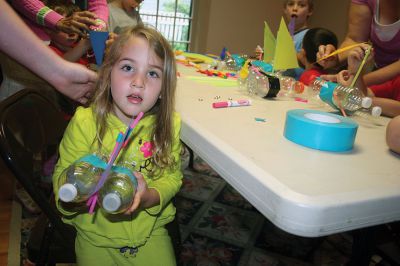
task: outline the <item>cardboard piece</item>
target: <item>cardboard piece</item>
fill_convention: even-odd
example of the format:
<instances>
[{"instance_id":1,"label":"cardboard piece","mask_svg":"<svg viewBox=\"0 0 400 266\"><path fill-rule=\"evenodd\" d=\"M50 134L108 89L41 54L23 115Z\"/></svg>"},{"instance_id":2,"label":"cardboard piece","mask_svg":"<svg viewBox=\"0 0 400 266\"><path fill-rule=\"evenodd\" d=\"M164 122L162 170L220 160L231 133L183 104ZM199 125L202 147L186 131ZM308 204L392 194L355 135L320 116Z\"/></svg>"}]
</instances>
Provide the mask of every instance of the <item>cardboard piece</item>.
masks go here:
<instances>
[{"instance_id":1,"label":"cardboard piece","mask_svg":"<svg viewBox=\"0 0 400 266\"><path fill-rule=\"evenodd\" d=\"M106 41L108 38L109 34L108 32L98 31L90 31L89 33L89 37L91 42L92 48L94 52L97 66L99 66L100 67L103 61L104 52L106 47Z\"/></svg>"},{"instance_id":2,"label":"cardboard piece","mask_svg":"<svg viewBox=\"0 0 400 266\"><path fill-rule=\"evenodd\" d=\"M264 22L264 48L263 46L264 52L264 56L263 61L272 64L275 54L276 40L267 22Z\"/></svg>"},{"instance_id":3,"label":"cardboard piece","mask_svg":"<svg viewBox=\"0 0 400 266\"><path fill-rule=\"evenodd\" d=\"M295 68L299 67L297 59L297 54L295 49L293 40L289 32L285 22L282 17L281 20L277 35L275 54L273 66L275 71L278 70L283 70Z\"/></svg>"}]
</instances>

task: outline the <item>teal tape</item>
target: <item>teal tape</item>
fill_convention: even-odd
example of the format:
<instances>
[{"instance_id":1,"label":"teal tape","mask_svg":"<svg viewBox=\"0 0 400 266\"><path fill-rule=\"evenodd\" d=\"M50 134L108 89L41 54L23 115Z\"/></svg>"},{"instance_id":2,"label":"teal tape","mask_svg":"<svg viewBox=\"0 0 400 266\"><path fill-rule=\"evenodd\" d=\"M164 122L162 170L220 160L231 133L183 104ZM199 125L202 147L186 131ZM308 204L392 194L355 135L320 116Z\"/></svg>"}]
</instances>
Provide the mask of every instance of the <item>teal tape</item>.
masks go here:
<instances>
[{"instance_id":1,"label":"teal tape","mask_svg":"<svg viewBox=\"0 0 400 266\"><path fill-rule=\"evenodd\" d=\"M135 187L136 189L137 185L137 180L135 176L133 175L132 171L125 167L119 166L113 166L112 169L113 172L120 173L127 175L131 180Z\"/></svg>"},{"instance_id":2,"label":"teal tape","mask_svg":"<svg viewBox=\"0 0 400 266\"><path fill-rule=\"evenodd\" d=\"M333 114L315 110L295 109L287 112L284 132L284 136L291 141L307 147L320 150L338 152L349 150L353 148L354 143L358 127L358 124L351 119Z\"/></svg>"},{"instance_id":3,"label":"teal tape","mask_svg":"<svg viewBox=\"0 0 400 266\"><path fill-rule=\"evenodd\" d=\"M321 100L333 107L333 108L338 109L336 105L334 104L333 99L333 94L335 87L336 89L337 83L326 81L322 86L320 90L319 96Z\"/></svg>"},{"instance_id":4,"label":"teal tape","mask_svg":"<svg viewBox=\"0 0 400 266\"><path fill-rule=\"evenodd\" d=\"M92 154L91 154L84 156L76 161L79 162L86 162L96 167L104 169L107 167L107 163L101 159L96 155ZM124 174L128 176L136 187L137 187L137 180L130 169L127 168L122 166L112 166L111 171Z\"/></svg>"},{"instance_id":5,"label":"teal tape","mask_svg":"<svg viewBox=\"0 0 400 266\"><path fill-rule=\"evenodd\" d=\"M84 156L78 160L76 161L81 162L85 162L89 163L94 166L100 168L105 169L107 165L107 163L103 161L97 156L93 154L89 154L89 155Z\"/></svg>"}]
</instances>

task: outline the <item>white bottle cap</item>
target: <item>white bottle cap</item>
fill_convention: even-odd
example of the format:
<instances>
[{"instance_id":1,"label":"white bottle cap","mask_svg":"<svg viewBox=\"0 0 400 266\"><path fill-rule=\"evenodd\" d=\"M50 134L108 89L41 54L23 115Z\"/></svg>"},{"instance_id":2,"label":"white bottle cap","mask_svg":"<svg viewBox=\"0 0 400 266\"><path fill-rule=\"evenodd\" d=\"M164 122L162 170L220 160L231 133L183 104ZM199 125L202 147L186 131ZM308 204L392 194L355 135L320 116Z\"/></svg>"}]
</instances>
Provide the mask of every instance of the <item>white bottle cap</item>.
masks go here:
<instances>
[{"instance_id":1,"label":"white bottle cap","mask_svg":"<svg viewBox=\"0 0 400 266\"><path fill-rule=\"evenodd\" d=\"M61 186L58 193L59 197L60 200L64 202L70 202L74 200L76 198L77 194L77 190L75 186L71 184L65 184Z\"/></svg>"},{"instance_id":2,"label":"white bottle cap","mask_svg":"<svg viewBox=\"0 0 400 266\"><path fill-rule=\"evenodd\" d=\"M363 99L362 97L362 102L361 104L363 108L370 108L372 104L372 99L369 97L364 97Z\"/></svg>"},{"instance_id":3,"label":"white bottle cap","mask_svg":"<svg viewBox=\"0 0 400 266\"><path fill-rule=\"evenodd\" d=\"M103 208L108 212L114 212L119 209L119 208L121 205L121 200L119 196L115 193L108 193L103 199L102 204Z\"/></svg>"},{"instance_id":4,"label":"white bottle cap","mask_svg":"<svg viewBox=\"0 0 400 266\"><path fill-rule=\"evenodd\" d=\"M381 107L377 106L374 106L371 111L371 115L375 117L379 117L381 115L382 111Z\"/></svg>"}]
</instances>

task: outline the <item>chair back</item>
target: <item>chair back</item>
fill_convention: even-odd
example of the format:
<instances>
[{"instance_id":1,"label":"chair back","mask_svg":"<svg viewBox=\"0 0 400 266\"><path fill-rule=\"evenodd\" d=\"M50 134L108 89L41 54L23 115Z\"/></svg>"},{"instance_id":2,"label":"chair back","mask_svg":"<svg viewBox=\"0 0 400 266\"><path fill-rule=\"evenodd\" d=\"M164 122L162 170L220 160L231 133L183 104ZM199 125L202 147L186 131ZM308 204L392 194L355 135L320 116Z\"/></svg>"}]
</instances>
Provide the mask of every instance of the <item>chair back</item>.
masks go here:
<instances>
[{"instance_id":1,"label":"chair back","mask_svg":"<svg viewBox=\"0 0 400 266\"><path fill-rule=\"evenodd\" d=\"M35 90L24 89L11 96L0 103L0 153L6 164L23 187L39 207L48 220L48 226L51 225L64 241L67 246L74 241L74 234L71 235L71 230L62 221L58 212L55 207L51 181L47 183L43 181L45 164L57 155L58 146L67 124L62 113L52 102Z\"/></svg>"}]
</instances>

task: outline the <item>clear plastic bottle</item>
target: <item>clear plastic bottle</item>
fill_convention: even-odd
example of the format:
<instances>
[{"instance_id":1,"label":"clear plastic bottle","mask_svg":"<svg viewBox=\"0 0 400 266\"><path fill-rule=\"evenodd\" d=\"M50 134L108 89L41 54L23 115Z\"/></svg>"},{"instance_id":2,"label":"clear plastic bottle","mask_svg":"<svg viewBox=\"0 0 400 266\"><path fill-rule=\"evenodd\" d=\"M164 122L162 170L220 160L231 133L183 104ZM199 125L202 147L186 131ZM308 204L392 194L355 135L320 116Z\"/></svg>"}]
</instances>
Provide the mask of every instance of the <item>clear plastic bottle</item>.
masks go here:
<instances>
[{"instance_id":1,"label":"clear plastic bottle","mask_svg":"<svg viewBox=\"0 0 400 266\"><path fill-rule=\"evenodd\" d=\"M129 168L120 166L114 166L110 174L102 187L99 191L99 202L104 211L108 213L115 214L121 213L126 211L131 205L135 194L137 185L137 181L131 170Z\"/></svg>"},{"instance_id":2,"label":"clear plastic bottle","mask_svg":"<svg viewBox=\"0 0 400 266\"><path fill-rule=\"evenodd\" d=\"M354 112L360 109L365 108L367 109L371 107L372 103L372 99L369 97L365 97L361 91L357 88L346 87L339 84L327 81L317 78L312 82L311 86L313 91L319 91L319 95L322 100L329 104L333 107L339 109L343 109L347 111Z\"/></svg>"},{"instance_id":3,"label":"clear plastic bottle","mask_svg":"<svg viewBox=\"0 0 400 266\"><path fill-rule=\"evenodd\" d=\"M87 155L78 160L64 170L59 179L59 186L58 195L60 200L64 202L85 202L94 191L97 184L107 163L95 155Z\"/></svg>"}]
</instances>

